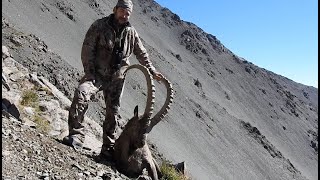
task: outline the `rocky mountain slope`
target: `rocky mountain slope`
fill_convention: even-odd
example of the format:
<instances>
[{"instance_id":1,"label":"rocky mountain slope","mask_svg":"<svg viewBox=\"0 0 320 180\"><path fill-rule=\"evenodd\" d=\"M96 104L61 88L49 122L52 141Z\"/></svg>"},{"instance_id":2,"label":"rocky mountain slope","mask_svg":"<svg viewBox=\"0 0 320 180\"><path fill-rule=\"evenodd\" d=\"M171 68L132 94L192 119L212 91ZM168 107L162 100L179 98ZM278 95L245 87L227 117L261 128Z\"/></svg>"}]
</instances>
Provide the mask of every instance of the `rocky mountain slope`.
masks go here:
<instances>
[{"instance_id":1,"label":"rocky mountain slope","mask_svg":"<svg viewBox=\"0 0 320 180\"><path fill-rule=\"evenodd\" d=\"M318 89L303 85L259 67L232 53L214 35L208 34L194 24L180 20L179 16L151 0L136 0L134 4L134 12L130 21L138 31L155 67L167 77L173 84L175 95L173 106L165 120L157 125L151 132L149 139L165 157L175 163L185 161L187 165L187 169L192 179L318 179ZM76 2L65 0L46 0L30 1L4 0L2 16L2 45L7 46L13 58L29 70L47 79L71 100L73 91L83 73L80 58L80 51L84 34L94 20L110 14L117 1L83 0ZM138 73L132 73L127 79L121 106L123 118L132 117L134 105L144 106L145 102L145 85ZM99 94L87 113L89 118L100 124L103 119L103 104ZM166 92L160 84L156 84L156 109L162 106ZM133 56L130 63L138 63ZM77 159L68 164L76 163Z\"/></svg>"},{"instance_id":2,"label":"rocky mountain slope","mask_svg":"<svg viewBox=\"0 0 320 180\"><path fill-rule=\"evenodd\" d=\"M45 78L35 73L30 73L28 69L13 59L7 48L3 45L2 50L2 67L3 73L8 75L4 84L8 84L2 88L2 179L130 179L116 170L114 162L110 161L102 161L96 158L100 151L101 147L102 127L88 117L84 117L87 123L86 129L88 130L85 145L86 149L78 153L72 148L61 143L63 137L68 134L68 128L67 121L68 113L67 109L70 107L71 101L60 91ZM160 162L164 162L162 155L157 152L156 148L153 144L149 143L155 158Z\"/></svg>"}]
</instances>

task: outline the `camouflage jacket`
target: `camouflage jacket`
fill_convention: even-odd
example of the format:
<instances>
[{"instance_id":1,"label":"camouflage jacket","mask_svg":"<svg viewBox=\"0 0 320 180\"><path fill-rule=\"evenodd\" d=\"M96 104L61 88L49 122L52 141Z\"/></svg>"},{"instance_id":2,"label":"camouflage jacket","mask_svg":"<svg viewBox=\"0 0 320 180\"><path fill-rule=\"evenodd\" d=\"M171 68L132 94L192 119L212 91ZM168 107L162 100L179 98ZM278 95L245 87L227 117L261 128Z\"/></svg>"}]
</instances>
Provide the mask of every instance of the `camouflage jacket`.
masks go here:
<instances>
[{"instance_id":1,"label":"camouflage jacket","mask_svg":"<svg viewBox=\"0 0 320 180\"><path fill-rule=\"evenodd\" d=\"M112 72L113 60L113 50L115 46L116 36L116 31L113 27L111 23L113 22L113 13L109 16L97 20L91 25L86 34L83 44L81 53L81 57L84 69L85 74L90 76L91 75L95 76L97 73L102 76L110 76L114 73ZM122 29L120 38L121 42L124 41L123 48L123 57L121 61L120 75L123 75L123 73L130 64L129 62L129 58L131 55L133 53L141 64L146 66L151 72L151 73L155 71L155 69L149 59L148 54L140 39L138 34L134 27L129 23Z\"/></svg>"}]
</instances>

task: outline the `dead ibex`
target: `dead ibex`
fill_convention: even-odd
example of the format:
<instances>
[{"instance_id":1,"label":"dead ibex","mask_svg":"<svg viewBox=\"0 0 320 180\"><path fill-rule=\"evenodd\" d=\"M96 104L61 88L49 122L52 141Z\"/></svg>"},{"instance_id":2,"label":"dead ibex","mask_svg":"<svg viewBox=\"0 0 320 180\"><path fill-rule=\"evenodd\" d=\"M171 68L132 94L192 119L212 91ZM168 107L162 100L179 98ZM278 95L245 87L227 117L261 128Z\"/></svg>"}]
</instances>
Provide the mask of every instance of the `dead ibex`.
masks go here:
<instances>
[{"instance_id":1,"label":"dead ibex","mask_svg":"<svg viewBox=\"0 0 320 180\"><path fill-rule=\"evenodd\" d=\"M152 118L151 117L153 110L154 106L155 92L155 88L150 72L144 66L137 64L128 67L127 71L133 68L137 68L143 72L146 78L147 82L148 93L146 106L145 111L143 115L138 115L138 106L135 107L134 112L134 117L129 120L118 139L116 140L114 148L114 157L118 170L129 176L136 176L141 175L144 170L146 170L148 174L153 180L157 180L160 174L159 168L156 162L153 158L150 150L146 141L147 135L157 123L161 121L168 112L171 103L173 98L173 91L171 83L164 77L161 82L166 86L167 90L167 95L166 100L163 106L157 114Z\"/></svg>"}]
</instances>

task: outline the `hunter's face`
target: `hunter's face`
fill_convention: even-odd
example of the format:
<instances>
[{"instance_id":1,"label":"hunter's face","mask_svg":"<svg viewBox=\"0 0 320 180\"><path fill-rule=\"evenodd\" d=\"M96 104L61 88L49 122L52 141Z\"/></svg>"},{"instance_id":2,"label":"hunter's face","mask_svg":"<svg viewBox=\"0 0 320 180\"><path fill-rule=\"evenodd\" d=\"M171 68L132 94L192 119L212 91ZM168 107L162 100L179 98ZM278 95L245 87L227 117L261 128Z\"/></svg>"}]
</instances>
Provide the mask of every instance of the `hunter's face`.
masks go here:
<instances>
[{"instance_id":1,"label":"hunter's face","mask_svg":"<svg viewBox=\"0 0 320 180\"><path fill-rule=\"evenodd\" d=\"M117 20L118 24L122 25L123 24L128 22L131 14L130 10L120 7L119 6L116 10L115 15L115 19Z\"/></svg>"}]
</instances>

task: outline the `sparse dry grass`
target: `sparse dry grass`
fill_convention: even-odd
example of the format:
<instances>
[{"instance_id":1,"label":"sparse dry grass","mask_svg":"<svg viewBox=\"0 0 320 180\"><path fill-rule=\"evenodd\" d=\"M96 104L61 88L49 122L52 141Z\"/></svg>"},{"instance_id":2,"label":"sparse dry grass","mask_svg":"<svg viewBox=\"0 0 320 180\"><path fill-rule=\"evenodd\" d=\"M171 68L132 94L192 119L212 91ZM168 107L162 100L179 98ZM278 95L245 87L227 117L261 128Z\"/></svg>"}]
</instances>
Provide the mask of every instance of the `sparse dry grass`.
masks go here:
<instances>
[{"instance_id":1,"label":"sparse dry grass","mask_svg":"<svg viewBox=\"0 0 320 180\"><path fill-rule=\"evenodd\" d=\"M21 105L25 106L29 106L35 108L36 108L36 107L39 102L38 96L34 90L26 90L22 92L22 96Z\"/></svg>"},{"instance_id":2,"label":"sparse dry grass","mask_svg":"<svg viewBox=\"0 0 320 180\"><path fill-rule=\"evenodd\" d=\"M48 131L49 133L50 127L50 123L40 115L37 112L33 117L33 121L38 125L37 128L42 131L47 133Z\"/></svg>"},{"instance_id":3,"label":"sparse dry grass","mask_svg":"<svg viewBox=\"0 0 320 180\"><path fill-rule=\"evenodd\" d=\"M162 176L161 180L192 180L180 172L178 171L171 165L167 162L163 162L160 168L160 170L163 176Z\"/></svg>"},{"instance_id":4,"label":"sparse dry grass","mask_svg":"<svg viewBox=\"0 0 320 180\"><path fill-rule=\"evenodd\" d=\"M37 94L36 91L40 90L38 89L34 87L34 88L23 91L22 96L21 105L26 106L28 106L34 108L34 114L32 118L33 121L38 125L37 128L42 131L44 132L48 132L50 128L50 123L45 119L41 116L41 112L39 106L39 99Z\"/></svg>"}]
</instances>

